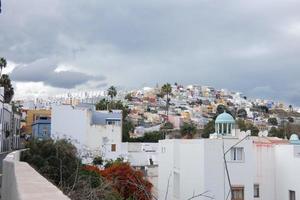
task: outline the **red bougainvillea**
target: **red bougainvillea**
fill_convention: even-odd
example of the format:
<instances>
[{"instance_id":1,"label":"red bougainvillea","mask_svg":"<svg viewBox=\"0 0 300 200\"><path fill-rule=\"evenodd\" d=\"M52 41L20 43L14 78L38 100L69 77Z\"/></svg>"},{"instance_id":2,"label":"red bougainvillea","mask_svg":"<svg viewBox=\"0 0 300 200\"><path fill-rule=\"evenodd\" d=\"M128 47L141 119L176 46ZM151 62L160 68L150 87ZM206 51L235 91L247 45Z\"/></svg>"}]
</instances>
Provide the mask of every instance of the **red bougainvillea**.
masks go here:
<instances>
[{"instance_id":1,"label":"red bougainvillea","mask_svg":"<svg viewBox=\"0 0 300 200\"><path fill-rule=\"evenodd\" d=\"M86 170L93 171L98 173L112 183L114 189L116 189L124 199L127 199L131 197L134 199L141 200L151 200L152 198L151 194L152 184L144 178L143 174L142 172L138 170L134 170L128 163L117 163L119 164L115 164L110 167L103 170L98 169L96 166L85 166L84 169Z\"/></svg>"}]
</instances>

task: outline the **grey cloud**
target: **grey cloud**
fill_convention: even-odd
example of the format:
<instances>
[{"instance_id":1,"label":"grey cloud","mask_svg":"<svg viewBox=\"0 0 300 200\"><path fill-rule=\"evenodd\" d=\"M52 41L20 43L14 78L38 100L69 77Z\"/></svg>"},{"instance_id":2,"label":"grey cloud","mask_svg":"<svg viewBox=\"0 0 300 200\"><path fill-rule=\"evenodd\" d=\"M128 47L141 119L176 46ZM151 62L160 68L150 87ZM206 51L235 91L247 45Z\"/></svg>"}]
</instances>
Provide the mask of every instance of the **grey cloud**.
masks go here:
<instances>
[{"instance_id":1,"label":"grey cloud","mask_svg":"<svg viewBox=\"0 0 300 200\"><path fill-rule=\"evenodd\" d=\"M293 85L299 85L300 80L297 76L300 72L300 35L296 28L291 35L290 26L300 21L300 1L290 0L217 1L211 0L188 0L184 1L176 0L155 0L151 1L141 0L118 1L90 0L85 1L79 0L45 0L41 1L33 0L21 1L17 0L3 1L3 12L0 16L1 33L0 38L0 55L6 57L10 60L19 63L27 64L43 58L55 58L59 61L77 67L80 71L97 76L104 74L110 84L132 87L167 82L174 82L204 84L236 90L258 97L263 96L270 98L280 99L300 105L299 101L294 93L300 93L300 88ZM59 80L76 78L80 84L84 84L84 80L91 78L75 74L59 74L49 73L47 66L42 66L40 71L47 71L47 75L34 76L24 68L22 74L15 72L18 76L22 76L24 81L46 79L50 85L63 84L55 79L62 76ZM254 89L267 86L276 93ZM70 86L76 84L69 80Z\"/></svg>"},{"instance_id":2,"label":"grey cloud","mask_svg":"<svg viewBox=\"0 0 300 200\"><path fill-rule=\"evenodd\" d=\"M56 72L55 70L58 65L57 61L54 61L50 59L43 59L34 62L30 64L23 66L18 66L11 72L10 76L14 81L27 82L42 82L47 85L58 88L63 88L70 89L75 87L86 83L90 81L95 81L99 82L105 80L105 77L101 76L93 76L85 74L80 72L70 71L62 71Z\"/></svg>"}]
</instances>

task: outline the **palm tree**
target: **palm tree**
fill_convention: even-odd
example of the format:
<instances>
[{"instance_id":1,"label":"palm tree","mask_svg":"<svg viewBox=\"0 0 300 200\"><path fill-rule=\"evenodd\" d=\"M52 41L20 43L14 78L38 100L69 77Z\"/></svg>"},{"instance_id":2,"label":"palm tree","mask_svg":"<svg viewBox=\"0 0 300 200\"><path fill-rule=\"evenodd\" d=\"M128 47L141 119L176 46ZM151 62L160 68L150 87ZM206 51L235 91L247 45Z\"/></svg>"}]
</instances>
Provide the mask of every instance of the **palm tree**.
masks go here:
<instances>
[{"instance_id":1,"label":"palm tree","mask_svg":"<svg viewBox=\"0 0 300 200\"><path fill-rule=\"evenodd\" d=\"M169 101L170 101L169 97L172 92L172 88L170 84L168 83L166 84L164 84L161 89L162 96L166 96L165 95L167 96L166 107L167 115L168 117L169 107Z\"/></svg>"},{"instance_id":2,"label":"palm tree","mask_svg":"<svg viewBox=\"0 0 300 200\"><path fill-rule=\"evenodd\" d=\"M6 59L2 57L1 59L0 57L0 78L2 75L2 71L5 67L6 69L7 63Z\"/></svg>"},{"instance_id":3,"label":"palm tree","mask_svg":"<svg viewBox=\"0 0 300 200\"><path fill-rule=\"evenodd\" d=\"M10 103L13 97L14 93L14 88L12 86L11 81L8 75L7 74L3 74L0 79L0 86L3 87L4 87L4 102L6 103Z\"/></svg>"},{"instance_id":4,"label":"palm tree","mask_svg":"<svg viewBox=\"0 0 300 200\"><path fill-rule=\"evenodd\" d=\"M113 99L117 94L117 91L115 87L113 86L112 86L108 88L107 93L108 91L108 97L109 95L112 101Z\"/></svg>"},{"instance_id":5,"label":"palm tree","mask_svg":"<svg viewBox=\"0 0 300 200\"><path fill-rule=\"evenodd\" d=\"M115 87L114 86L110 86L107 91L108 92L108 96L110 96L111 101L110 105L111 104L112 107L113 99L117 94L117 91Z\"/></svg>"}]
</instances>

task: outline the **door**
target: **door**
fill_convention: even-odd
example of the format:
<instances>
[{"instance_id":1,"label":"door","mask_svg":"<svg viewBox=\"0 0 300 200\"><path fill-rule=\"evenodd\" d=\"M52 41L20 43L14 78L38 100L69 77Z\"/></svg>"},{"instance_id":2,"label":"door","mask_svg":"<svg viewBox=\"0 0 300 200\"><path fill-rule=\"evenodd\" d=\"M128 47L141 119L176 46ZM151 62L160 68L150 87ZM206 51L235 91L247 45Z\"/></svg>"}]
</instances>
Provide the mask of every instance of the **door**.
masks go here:
<instances>
[{"instance_id":1,"label":"door","mask_svg":"<svg viewBox=\"0 0 300 200\"><path fill-rule=\"evenodd\" d=\"M244 187L234 187L232 188L233 196L233 200L244 200Z\"/></svg>"}]
</instances>

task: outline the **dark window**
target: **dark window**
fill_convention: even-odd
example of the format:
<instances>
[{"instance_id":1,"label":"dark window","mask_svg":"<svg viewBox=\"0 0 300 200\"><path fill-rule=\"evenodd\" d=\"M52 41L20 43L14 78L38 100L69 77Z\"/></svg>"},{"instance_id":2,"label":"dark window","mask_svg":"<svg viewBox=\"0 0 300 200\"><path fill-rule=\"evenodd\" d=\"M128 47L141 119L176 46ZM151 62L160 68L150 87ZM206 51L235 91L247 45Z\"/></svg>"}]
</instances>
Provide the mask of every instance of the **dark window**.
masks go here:
<instances>
[{"instance_id":1,"label":"dark window","mask_svg":"<svg viewBox=\"0 0 300 200\"><path fill-rule=\"evenodd\" d=\"M296 200L296 196L295 191L293 191L289 190L289 200Z\"/></svg>"},{"instance_id":2,"label":"dark window","mask_svg":"<svg viewBox=\"0 0 300 200\"><path fill-rule=\"evenodd\" d=\"M255 198L259 198L260 197L259 184L254 184L254 196Z\"/></svg>"}]
</instances>

